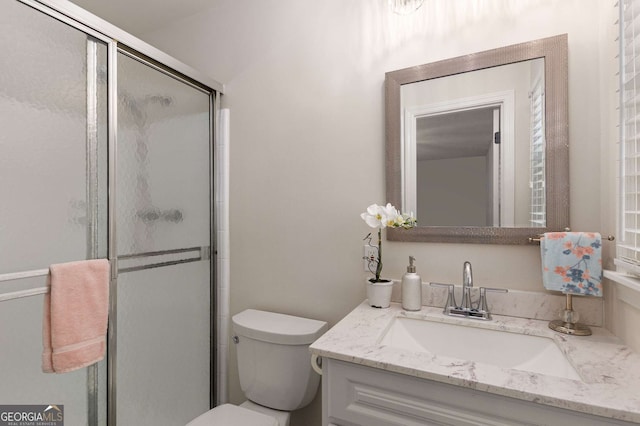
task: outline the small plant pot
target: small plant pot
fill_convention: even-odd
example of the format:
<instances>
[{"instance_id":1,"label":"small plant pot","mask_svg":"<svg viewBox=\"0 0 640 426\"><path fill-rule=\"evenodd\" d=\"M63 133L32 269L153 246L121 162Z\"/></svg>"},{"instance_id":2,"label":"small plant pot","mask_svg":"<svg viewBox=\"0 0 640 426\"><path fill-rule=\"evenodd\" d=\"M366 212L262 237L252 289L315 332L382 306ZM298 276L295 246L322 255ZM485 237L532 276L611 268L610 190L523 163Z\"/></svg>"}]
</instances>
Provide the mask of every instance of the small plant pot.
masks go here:
<instances>
[{"instance_id":1,"label":"small plant pot","mask_svg":"<svg viewBox=\"0 0 640 426\"><path fill-rule=\"evenodd\" d=\"M369 305L375 308L389 308L391 299L393 284L393 282L389 280L387 281L375 282L371 282L369 278L366 282L366 292Z\"/></svg>"}]
</instances>

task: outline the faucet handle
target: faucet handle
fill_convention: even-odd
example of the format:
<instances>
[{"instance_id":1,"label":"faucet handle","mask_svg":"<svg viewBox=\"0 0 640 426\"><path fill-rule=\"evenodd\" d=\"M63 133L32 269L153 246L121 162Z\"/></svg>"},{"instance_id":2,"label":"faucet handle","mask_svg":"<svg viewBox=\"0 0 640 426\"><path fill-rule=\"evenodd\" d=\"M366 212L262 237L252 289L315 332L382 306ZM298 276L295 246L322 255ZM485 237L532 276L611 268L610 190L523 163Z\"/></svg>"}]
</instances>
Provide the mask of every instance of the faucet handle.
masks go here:
<instances>
[{"instance_id":1,"label":"faucet handle","mask_svg":"<svg viewBox=\"0 0 640 426\"><path fill-rule=\"evenodd\" d=\"M454 290L455 288L453 284L445 284L441 283L431 282L429 286L447 288L448 290L448 297L443 310L444 313L447 313L450 308L454 308L458 305L456 305Z\"/></svg>"},{"instance_id":2,"label":"faucet handle","mask_svg":"<svg viewBox=\"0 0 640 426\"><path fill-rule=\"evenodd\" d=\"M507 289L491 288L480 287L480 297L478 303L478 308L477 306L478 311L484 311L488 313L489 312L487 302L486 292L492 292L507 293L508 291Z\"/></svg>"}]
</instances>

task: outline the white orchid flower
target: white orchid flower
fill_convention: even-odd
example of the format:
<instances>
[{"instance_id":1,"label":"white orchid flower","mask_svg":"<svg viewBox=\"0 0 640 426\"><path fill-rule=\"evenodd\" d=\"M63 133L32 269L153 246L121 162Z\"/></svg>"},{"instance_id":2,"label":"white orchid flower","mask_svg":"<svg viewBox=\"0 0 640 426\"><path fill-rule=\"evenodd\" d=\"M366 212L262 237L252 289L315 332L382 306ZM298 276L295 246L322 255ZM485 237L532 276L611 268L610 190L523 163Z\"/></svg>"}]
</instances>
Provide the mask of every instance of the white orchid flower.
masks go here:
<instances>
[{"instance_id":1,"label":"white orchid flower","mask_svg":"<svg viewBox=\"0 0 640 426\"><path fill-rule=\"evenodd\" d=\"M368 207L366 212L361 214L361 218L371 227L374 228L384 227L383 223L385 219L384 213L384 209L376 204L373 204Z\"/></svg>"},{"instance_id":2,"label":"white orchid flower","mask_svg":"<svg viewBox=\"0 0 640 426\"><path fill-rule=\"evenodd\" d=\"M387 202L386 206L382 206L375 204L373 204L368 207L366 212L360 215L363 220L372 228L385 228L387 227L396 228L400 227L405 228L409 228L415 226L415 219L410 215L402 214L391 204Z\"/></svg>"},{"instance_id":3,"label":"white orchid flower","mask_svg":"<svg viewBox=\"0 0 640 426\"><path fill-rule=\"evenodd\" d=\"M397 227L396 222L398 218L402 218L399 212L394 206L389 203L385 207L381 207L383 214L384 221L383 223L383 227Z\"/></svg>"},{"instance_id":4,"label":"white orchid flower","mask_svg":"<svg viewBox=\"0 0 640 426\"><path fill-rule=\"evenodd\" d=\"M413 213L409 214L400 214L397 219L396 222L396 227L401 227L405 229L409 229L415 227L417 222L417 221L413 215Z\"/></svg>"}]
</instances>

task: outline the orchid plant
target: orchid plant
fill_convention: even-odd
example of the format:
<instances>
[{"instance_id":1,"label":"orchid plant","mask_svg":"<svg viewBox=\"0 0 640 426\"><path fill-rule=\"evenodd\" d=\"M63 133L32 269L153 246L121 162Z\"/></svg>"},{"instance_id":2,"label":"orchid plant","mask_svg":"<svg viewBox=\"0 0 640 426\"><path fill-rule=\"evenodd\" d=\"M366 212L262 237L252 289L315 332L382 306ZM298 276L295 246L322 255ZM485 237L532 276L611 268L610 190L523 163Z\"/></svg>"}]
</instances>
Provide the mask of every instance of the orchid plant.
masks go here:
<instances>
[{"instance_id":1,"label":"orchid plant","mask_svg":"<svg viewBox=\"0 0 640 426\"><path fill-rule=\"evenodd\" d=\"M371 232L365 238L370 246L376 248L377 254L376 258L365 258L368 262L370 271L375 274L375 279L369 280L372 282L384 282L380 278L383 265L382 260L382 229L387 227L394 228L400 228L409 229L415 227L417 222L412 213L410 214L401 214L392 204L388 203L385 207L375 204L370 205L365 212L360 215L361 217L370 227L378 229L378 243L377 247L371 244ZM372 266L375 265L375 272Z\"/></svg>"}]
</instances>

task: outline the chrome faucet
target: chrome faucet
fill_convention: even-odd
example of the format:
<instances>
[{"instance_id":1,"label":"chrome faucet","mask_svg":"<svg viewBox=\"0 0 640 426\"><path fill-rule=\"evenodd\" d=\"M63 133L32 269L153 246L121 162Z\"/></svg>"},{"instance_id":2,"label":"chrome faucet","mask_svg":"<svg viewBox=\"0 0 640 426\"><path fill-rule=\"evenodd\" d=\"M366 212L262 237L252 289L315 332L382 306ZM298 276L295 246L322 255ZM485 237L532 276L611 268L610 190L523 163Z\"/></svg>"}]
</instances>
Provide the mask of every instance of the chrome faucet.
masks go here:
<instances>
[{"instance_id":1,"label":"chrome faucet","mask_svg":"<svg viewBox=\"0 0 640 426\"><path fill-rule=\"evenodd\" d=\"M484 320L491 320L491 313L489 312L486 295L486 292L509 292L505 289L501 289L480 287L480 297L475 308L471 299L471 289L473 286L473 280L471 262L465 261L463 266L462 299L461 304L457 305L455 299L455 286L450 284L431 283L431 286L448 288L448 297L443 312L446 315Z\"/></svg>"},{"instance_id":2,"label":"chrome faucet","mask_svg":"<svg viewBox=\"0 0 640 426\"><path fill-rule=\"evenodd\" d=\"M472 269L470 261L465 261L463 266L462 301L460 306L464 309L471 309L471 300L470 289L473 285Z\"/></svg>"}]
</instances>

